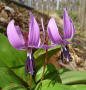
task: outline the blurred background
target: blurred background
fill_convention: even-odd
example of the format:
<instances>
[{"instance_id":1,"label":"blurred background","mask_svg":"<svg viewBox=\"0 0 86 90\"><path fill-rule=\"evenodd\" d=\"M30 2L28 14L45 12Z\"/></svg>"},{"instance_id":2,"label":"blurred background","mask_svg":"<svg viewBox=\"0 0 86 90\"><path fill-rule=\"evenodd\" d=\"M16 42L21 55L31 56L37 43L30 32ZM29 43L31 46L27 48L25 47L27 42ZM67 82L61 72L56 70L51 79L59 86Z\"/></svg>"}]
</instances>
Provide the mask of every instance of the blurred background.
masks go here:
<instances>
[{"instance_id":1,"label":"blurred background","mask_svg":"<svg viewBox=\"0 0 86 90\"><path fill-rule=\"evenodd\" d=\"M13 0L15 1L30 7L34 8L34 9L43 13L45 13L51 16L58 17L54 15L57 15L57 11L59 15L62 16L62 13L61 15L63 8L64 8L68 9L66 10L69 11L70 16L74 19L72 20L76 20L77 22L77 19L80 23L80 27L78 28L82 28L84 30L86 26L86 0Z\"/></svg>"}]
</instances>

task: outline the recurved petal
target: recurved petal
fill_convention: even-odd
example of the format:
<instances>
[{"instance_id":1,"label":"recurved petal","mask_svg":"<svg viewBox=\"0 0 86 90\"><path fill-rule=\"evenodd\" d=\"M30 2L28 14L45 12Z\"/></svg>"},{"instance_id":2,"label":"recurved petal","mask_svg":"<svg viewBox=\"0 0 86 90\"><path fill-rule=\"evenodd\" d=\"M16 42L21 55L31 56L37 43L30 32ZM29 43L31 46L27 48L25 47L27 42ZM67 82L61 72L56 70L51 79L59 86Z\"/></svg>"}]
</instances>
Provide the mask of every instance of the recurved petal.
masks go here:
<instances>
[{"instance_id":1,"label":"recurved petal","mask_svg":"<svg viewBox=\"0 0 86 90\"><path fill-rule=\"evenodd\" d=\"M69 38L73 38L73 37L75 33L75 29L74 25L72 21L72 19L70 19L71 27L71 37Z\"/></svg>"},{"instance_id":2,"label":"recurved petal","mask_svg":"<svg viewBox=\"0 0 86 90\"><path fill-rule=\"evenodd\" d=\"M34 46L38 47L40 44L40 30L37 22L35 18L30 11L30 19L29 30L29 34L28 38L29 36L28 46L36 47Z\"/></svg>"},{"instance_id":3,"label":"recurved petal","mask_svg":"<svg viewBox=\"0 0 86 90\"><path fill-rule=\"evenodd\" d=\"M51 18L48 24L48 33L50 40L51 38L52 43L56 44L60 44L62 41L62 39L59 33L58 28L54 19L52 18Z\"/></svg>"},{"instance_id":4,"label":"recurved petal","mask_svg":"<svg viewBox=\"0 0 86 90\"><path fill-rule=\"evenodd\" d=\"M14 20L11 20L8 25L7 28L7 33L8 39L12 46L17 49L20 50L25 48L25 44L24 46L25 43L21 32L19 26L14 26Z\"/></svg>"},{"instance_id":5,"label":"recurved petal","mask_svg":"<svg viewBox=\"0 0 86 90\"><path fill-rule=\"evenodd\" d=\"M74 26L71 19L69 17L67 12L65 8L64 7L63 17L64 29L64 38L65 40L69 39L73 37L75 32Z\"/></svg>"},{"instance_id":6,"label":"recurved petal","mask_svg":"<svg viewBox=\"0 0 86 90\"><path fill-rule=\"evenodd\" d=\"M43 33L43 37L45 41L45 33L43 21L43 17L41 20L41 21Z\"/></svg>"}]
</instances>

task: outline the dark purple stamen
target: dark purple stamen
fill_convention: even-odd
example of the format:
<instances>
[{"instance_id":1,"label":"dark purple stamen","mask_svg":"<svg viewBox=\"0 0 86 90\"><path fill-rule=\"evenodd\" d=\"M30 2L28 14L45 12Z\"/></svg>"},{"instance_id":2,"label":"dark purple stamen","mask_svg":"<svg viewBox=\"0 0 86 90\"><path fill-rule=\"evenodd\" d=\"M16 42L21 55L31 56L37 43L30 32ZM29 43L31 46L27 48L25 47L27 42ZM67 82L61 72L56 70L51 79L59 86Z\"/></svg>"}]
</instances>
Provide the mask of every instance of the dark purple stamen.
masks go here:
<instances>
[{"instance_id":1,"label":"dark purple stamen","mask_svg":"<svg viewBox=\"0 0 86 90\"><path fill-rule=\"evenodd\" d=\"M61 52L61 57L62 63L64 63L63 52Z\"/></svg>"},{"instance_id":2,"label":"dark purple stamen","mask_svg":"<svg viewBox=\"0 0 86 90\"><path fill-rule=\"evenodd\" d=\"M34 75L35 71L35 68L33 55L31 55L31 59L30 60L30 56L28 56L26 61L25 68L25 74L27 75L29 71L31 74L32 75Z\"/></svg>"},{"instance_id":3,"label":"dark purple stamen","mask_svg":"<svg viewBox=\"0 0 86 90\"><path fill-rule=\"evenodd\" d=\"M68 59L68 62L72 61L70 55L68 46L67 45L61 49L63 50L61 53L61 59L64 64L64 57Z\"/></svg>"}]
</instances>

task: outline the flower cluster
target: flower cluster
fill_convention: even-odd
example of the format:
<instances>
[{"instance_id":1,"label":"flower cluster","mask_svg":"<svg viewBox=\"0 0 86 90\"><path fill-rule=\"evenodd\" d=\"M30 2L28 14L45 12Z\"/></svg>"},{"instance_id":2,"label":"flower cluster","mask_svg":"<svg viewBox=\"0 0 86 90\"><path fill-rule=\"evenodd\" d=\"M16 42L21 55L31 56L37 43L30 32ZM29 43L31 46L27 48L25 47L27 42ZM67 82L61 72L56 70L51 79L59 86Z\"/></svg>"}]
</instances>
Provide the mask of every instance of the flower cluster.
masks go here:
<instances>
[{"instance_id":1,"label":"flower cluster","mask_svg":"<svg viewBox=\"0 0 86 90\"><path fill-rule=\"evenodd\" d=\"M25 72L26 76L28 72L30 72L32 76L33 74L34 76L35 70L34 60L33 53L33 48L39 48L48 49L58 45L61 45L62 46L62 50L61 54L62 60L64 63L64 59L63 56L67 58L68 61L72 61L71 60L69 52L69 49L67 45L68 44L72 43L67 41L67 40L73 38L75 31L74 26L72 21L69 17L65 8L63 14L64 32L64 36L60 35L58 29L57 25L56 24L54 19L52 17L49 21L47 28L48 35L50 39L52 44L51 45L51 46L46 45L48 44L42 43L41 44L40 31L39 26L35 18L30 11L30 18L29 29L29 33L25 32L23 36L22 34L19 26L15 26L14 24L14 20L11 20L8 25L7 28L7 33L8 39L12 46L18 50L25 50L27 53L27 58L25 66ZM43 22L43 18L41 21L42 21L42 25L43 33L44 41L45 39L45 34Z\"/></svg>"}]
</instances>

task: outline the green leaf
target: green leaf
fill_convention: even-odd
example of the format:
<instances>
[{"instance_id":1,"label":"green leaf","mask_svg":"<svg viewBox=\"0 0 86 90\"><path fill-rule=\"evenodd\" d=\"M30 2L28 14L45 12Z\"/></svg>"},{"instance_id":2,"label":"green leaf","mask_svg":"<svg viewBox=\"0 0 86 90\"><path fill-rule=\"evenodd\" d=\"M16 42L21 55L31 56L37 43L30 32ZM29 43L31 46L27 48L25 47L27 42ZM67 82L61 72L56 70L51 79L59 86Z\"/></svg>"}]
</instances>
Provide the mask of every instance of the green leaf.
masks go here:
<instances>
[{"instance_id":1,"label":"green leaf","mask_svg":"<svg viewBox=\"0 0 86 90\"><path fill-rule=\"evenodd\" d=\"M23 51L19 51L13 48L10 44L8 40L4 35L0 34L0 67L4 66L7 67L5 66L10 67L18 67L24 65L25 65L26 55L27 54Z\"/></svg>"},{"instance_id":2,"label":"green leaf","mask_svg":"<svg viewBox=\"0 0 86 90\"><path fill-rule=\"evenodd\" d=\"M25 67L20 67L22 68L16 68L12 70L15 72L16 76L17 75L25 81L27 80L25 73Z\"/></svg>"},{"instance_id":3,"label":"green leaf","mask_svg":"<svg viewBox=\"0 0 86 90\"><path fill-rule=\"evenodd\" d=\"M20 67L22 68L19 68L15 69L17 68L13 69L13 70L17 76L18 76L29 85L30 85L30 73L28 73L27 77L25 74L25 67ZM31 88L34 88L35 84L36 85L33 78L32 79L32 83Z\"/></svg>"},{"instance_id":4,"label":"green leaf","mask_svg":"<svg viewBox=\"0 0 86 90\"><path fill-rule=\"evenodd\" d=\"M72 84L70 85L75 84L86 84L86 72L74 71L72 71L65 69L56 70L54 66L52 65L47 65L44 76L44 79L48 79L64 84ZM41 67L36 74L36 79L35 77L36 81L37 82L42 78L43 68L44 67Z\"/></svg>"},{"instance_id":5,"label":"green leaf","mask_svg":"<svg viewBox=\"0 0 86 90\"><path fill-rule=\"evenodd\" d=\"M49 79L45 80L41 81L43 82L38 83L38 84L35 89L36 90L75 90L75 89L67 85L63 85L59 83L56 83L51 80L47 80Z\"/></svg>"},{"instance_id":6,"label":"green leaf","mask_svg":"<svg viewBox=\"0 0 86 90\"><path fill-rule=\"evenodd\" d=\"M2 89L5 90L27 90L27 89L20 85L15 83L12 83L7 85Z\"/></svg>"},{"instance_id":7,"label":"green leaf","mask_svg":"<svg viewBox=\"0 0 86 90\"><path fill-rule=\"evenodd\" d=\"M86 84L86 72L74 71L67 71L69 72L64 72L64 73L60 75L61 79L63 84L79 84L77 83L82 84L82 83Z\"/></svg>"},{"instance_id":8,"label":"green leaf","mask_svg":"<svg viewBox=\"0 0 86 90\"><path fill-rule=\"evenodd\" d=\"M75 89L73 90L86 90L86 85L80 84L78 85L73 85L71 86Z\"/></svg>"},{"instance_id":9,"label":"green leaf","mask_svg":"<svg viewBox=\"0 0 86 90\"><path fill-rule=\"evenodd\" d=\"M43 82L39 82L35 89L36 90L86 90L86 85L81 85L83 84L79 85L64 85L60 83L56 82L51 81L53 80L46 79L46 80L41 81Z\"/></svg>"},{"instance_id":10,"label":"green leaf","mask_svg":"<svg viewBox=\"0 0 86 90\"><path fill-rule=\"evenodd\" d=\"M46 54L45 53L47 52L43 49L39 49L35 51L34 56L36 60L39 56ZM52 52L57 51L61 49L61 46L55 46L54 48L48 49L48 52ZM54 54L52 53L53 56L56 52Z\"/></svg>"},{"instance_id":11,"label":"green leaf","mask_svg":"<svg viewBox=\"0 0 86 90\"><path fill-rule=\"evenodd\" d=\"M14 71L9 70L9 69L4 67L0 67L0 86L1 88L5 86L10 83L15 83L22 84L22 83L18 77L16 77L16 75L12 72Z\"/></svg>"},{"instance_id":12,"label":"green leaf","mask_svg":"<svg viewBox=\"0 0 86 90\"><path fill-rule=\"evenodd\" d=\"M24 67L22 66L25 66L26 58L26 53L23 51L18 51L11 46L7 38L7 37L2 34L0 34L0 86L1 88L8 84L13 83L17 83L22 85L26 87L28 87L28 85L26 81L25 80L26 77L24 73L25 71L24 72Z\"/></svg>"},{"instance_id":13,"label":"green leaf","mask_svg":"<svg viewBox=\"0 0 86 90\"><path fill-rule=\"evenodd\" d=\"M43 66L45 58L45 50L39 49L34 53L35 61L35 63L37 70L42 66ZM56 47L52 48L48 50L48 54L47 58L49 59L49 58L57 53L61 48L59 47Z\"/></svg>"},{"instance_id":14,"label":"green leaf","mask_svg":"<svg viewBox=\"0 0 86 90\"><path fill-rule=\"evenodd\" d=\"M49 64L47 64L46 67L44 75L44 79L48 78L52 80L56 80L55 79L59 81L60 81L60 77L58 76L59 74L54 66L55 65ZM37 83L42 77L42 75L44 67L42 66L38 71L36 74L35 80L36 80ZM57 77L57 78L56 79L56 77Z\"/></svg>"}]
</instances>

